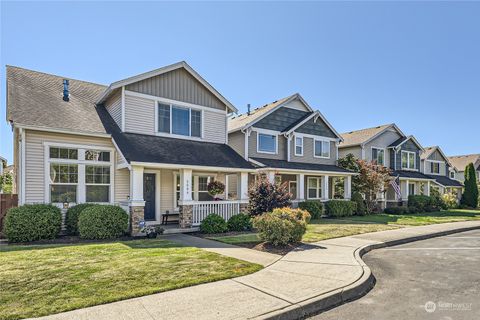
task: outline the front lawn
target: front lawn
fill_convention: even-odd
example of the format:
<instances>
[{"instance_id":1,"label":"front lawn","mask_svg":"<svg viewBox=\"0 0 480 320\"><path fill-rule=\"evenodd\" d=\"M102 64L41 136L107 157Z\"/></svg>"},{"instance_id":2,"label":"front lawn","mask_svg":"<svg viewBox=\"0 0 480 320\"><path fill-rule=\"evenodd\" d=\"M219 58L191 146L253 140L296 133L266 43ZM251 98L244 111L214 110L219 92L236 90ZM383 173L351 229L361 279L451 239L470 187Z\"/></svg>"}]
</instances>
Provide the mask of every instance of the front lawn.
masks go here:
<instances>
[{"instance_id":1,"label":"front lawn","mask_svg":"<svg viewBox=\"0 0 480 320\"><path fill-rule=\"evenodd\" d=\"M12 246L0 246L0 319L15 319L41 316L120 300L243 275L260 270L262 266L190 247L181 247L174 243L162 240L134 240L91 244Z\"/></svg>"}]
</instances>

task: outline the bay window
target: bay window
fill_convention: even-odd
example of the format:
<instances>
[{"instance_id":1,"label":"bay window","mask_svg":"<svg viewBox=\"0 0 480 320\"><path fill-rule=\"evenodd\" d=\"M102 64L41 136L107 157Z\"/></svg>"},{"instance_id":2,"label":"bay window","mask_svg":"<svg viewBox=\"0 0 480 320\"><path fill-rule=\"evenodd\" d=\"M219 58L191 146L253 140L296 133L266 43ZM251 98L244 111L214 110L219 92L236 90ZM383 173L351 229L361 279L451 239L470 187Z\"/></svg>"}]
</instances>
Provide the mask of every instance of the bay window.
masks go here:
<instances>
[{"instance_id":1,"label":"bay window","mask_svg":"<svg viewBox=\"0 0 480 320\"><path fill-rule=\"evenodd\" d=\"M164 133L184 136L188 136L202 138L202 111L193 109L188 107L184 107L168 104L158 103L157 108L157 131L160 133Z\"/></svg>"},{"instance_id":2,"label":"bay window","mask_svg":"<svg viewBox=\"0 0 480 320\"><path fill-rule=\"evenodd\" d=\"M415 169L416 167L416 154L415 152L405 151L402 150L401 153L401 163L402 169Z\"/></svg>"},{"instance_id":3,"label":"bay window","mask_svg":"<svg viewBox=\"0 0 480 320\"><path fill-rule=\"evenodd\" d=\"M277 136L275 135L263 133L258 133L257 136L257 152L265 153L269 153L276 154L277 152Z\"/></svg>"},{"instance_id":4,"label":"bay window","mask_svg":"<svg viewBox=\"0 0 480 320\"><path fill-rule=\"evenodd\" d=\"M314 155L315 157L326 158L330 158L330 141L320 140L315 140L314 143Z\"/></svg>"}]
</instances>

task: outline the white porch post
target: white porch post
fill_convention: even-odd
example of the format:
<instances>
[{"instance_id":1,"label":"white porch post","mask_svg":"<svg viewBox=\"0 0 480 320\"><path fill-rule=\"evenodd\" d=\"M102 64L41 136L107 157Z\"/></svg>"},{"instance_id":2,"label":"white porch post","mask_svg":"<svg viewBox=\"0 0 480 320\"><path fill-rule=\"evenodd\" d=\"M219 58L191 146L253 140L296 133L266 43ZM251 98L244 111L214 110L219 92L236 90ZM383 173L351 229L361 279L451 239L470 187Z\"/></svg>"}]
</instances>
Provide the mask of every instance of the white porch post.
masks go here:
<instances>
[{"instance_id":1,"label":"white porch post","mask_svg":"<svg viewBox=\"0 0 480 320\"><path fill-rule=\"evenodd\" d=\"M305 175L303 174L298 174L296 175L297 187L297 192L296 199L300 201L303 201L305 197L304 187L305 177L304 179Z\"/></svg>"},{"instance_id":2,"label":"white porch post","mask_svg":"<svg viewBox=\"0 0 480 320\"><path fill-rule=\"evenodd\" d=\"M350 200L351 198L351 176L346 176L344 180L344 189L345 195L344 193L344 198Z\"/></svg>"},{"instance_id":3,"label":"white porch post","mask_svg":"<svg viewBox=\"0 0 480 320\"><path fill-rule=\"evenodd\" d=\"M266 173L268 180L272 183L276 182L275 181L275 171L267 171Z\"/></svg>"},{"instance_id":4,"label":"white porch post","mask_svg":"<svg viewBox=\"0 0 480 320\"><path fill-rule=\"evenodd\" d=\"M427 181L427 190L426 195L430 196L430 181Z\"/></svg>"},{"instance_id":5,"label":"white porch post","mask_svg":"<svg viewBox=\"0 0 480 320\"><path fill-rule=\"evenodd\" d=\"M190 169L181 169L180 172L180 201L192 201L192 182L193 184L192 175L192 170Z\"/></svg>"},{"instance_id":6,"label":"white porch post","mask_svg":"<svg viewBox=\"0 0 480 320\"><path fill-rule=\"evenodd\" d=\"M409 191L409 185L410 181L408 180L406 180L405 183L405 187L403 191L405 191L402 194L402 200L406 200L408 199Z\"/></svg>"},{"instance_id":7,"label":"white porch post","mask_svg":"<svg viewBox=\"0 0 480 320\"><path fill-rule=\"evenodd\" d=\"M136 236L141 234L141 230L143 226L144 222L144 209L145 205L143 189L144 183L143 179L144 167L138 166L132 166L131 171L131 188L130 211L130 217L131 235Z\"/></svg>"},{"instance_id":8,"label":"white porch post","mask_svg":"<svg viewBox=\"0 0 480 320\"><path fill-rule=\"evenodd\" d=\"M239 174L239 178L237 181L238 190L237 195L238 199L243 200L248 200L248 173L246 172L242 172Z\"/></svg>"},{"instance_id":9,"label":"white porch post","mask_svg":"<svg viewBox=\"0 0 480 320\"><path fill-rule=\"evenodd\" d=\"M326 174L323 178L322 182L323 186L322 184L323 199L325 200L329 200L329 176L327 175Z\"/></svg>"},{"instance_id":10,"label":"white porch post","mask_svg":"<svg viewBox=\"0 0 480 320\"><path fill-rule=\"evenodd\" d=\"M131 193L131 201L134 202L142 202L144 201L143 194L143 179L144 167L136 166L132 166L131 175L131 182L132 186Z\"/></svg>"}]
</instances>

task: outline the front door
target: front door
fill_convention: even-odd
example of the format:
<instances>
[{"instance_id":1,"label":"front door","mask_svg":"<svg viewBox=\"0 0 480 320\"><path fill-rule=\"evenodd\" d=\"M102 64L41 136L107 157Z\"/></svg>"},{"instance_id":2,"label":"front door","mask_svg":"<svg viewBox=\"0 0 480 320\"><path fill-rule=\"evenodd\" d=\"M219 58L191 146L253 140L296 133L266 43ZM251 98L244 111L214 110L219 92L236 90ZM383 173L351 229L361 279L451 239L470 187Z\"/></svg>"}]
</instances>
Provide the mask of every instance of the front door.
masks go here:
<instances>
[{"instance_id":1,"label":"front door","mask_svg":"<svg viewBox=\"0 0 480 320\"><path fill-rule=\"evenodd\" d=\"M144 213L144 217L145 221L155 221L155 206L156 208L155 201L155 188L156 184L155 182L156 174L152 173L144 173L144 198L145 202Z\"/></svg>"}]
</instances>

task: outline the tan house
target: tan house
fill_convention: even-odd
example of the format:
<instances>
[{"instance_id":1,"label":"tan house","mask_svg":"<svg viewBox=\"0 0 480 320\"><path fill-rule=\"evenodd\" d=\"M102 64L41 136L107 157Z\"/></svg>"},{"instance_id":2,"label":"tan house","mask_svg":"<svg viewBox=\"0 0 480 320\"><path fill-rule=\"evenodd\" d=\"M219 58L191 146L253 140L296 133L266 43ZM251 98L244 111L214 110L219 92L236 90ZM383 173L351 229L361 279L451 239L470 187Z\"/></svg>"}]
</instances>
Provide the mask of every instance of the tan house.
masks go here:
<instances>
[{"instance_id":1,"label":"tan house","mask_svg":"<svg viewBox=\"0 0 480 320\"><path fill-rule=\"evenodd\" d=\"M179 214L180 228L197 227L206 215L215 212L227 218L242 211L247 202L248 174L255 172L255 168L227 144L227 119L236 108L185 62L181 62L115 82L107 86L33 71L11 66L7 66L7 119L13 128L15 177L20 203L53 203L63 207L85 202L118 204L131 213L132 231L135 235L144 224L159 224L163 216ZM227 189L217 202L207 192L207 184L214 179L226 183Z\"/></svg>"},{"instance_id":2,"label":"tan house","mask_svg":"<svg viewBox=\"0 0 480 320\"><path fill-rule=\"evenodd\" d=\"M469 163L473 164L477 174L477 181L480 181L480 154L470 154L472 155L467 155L451 156L447 158L455 169L454 178L458 180L463 182L465 179L464 172L466 167Z\"/></svg>"},{"instance_id":3,"label":"tan house","mask_svg":"<svg viewBox=\"0 0 480 320\"><path fill-rule=\"evenodd\" d=\"M228 143L239 154L257 168L257 171L267 175L271 181L287 182L290 191L295 197L294 204L306 200L326 201L332 199L351 199L351 178L353 173L342 168L337 165L338 155L338 145L342 140L341 136L318 110L313 110L299 94L295 94L288 97L270 103L241 115L232 118L228 123Z\"/></svg>"}]
</instances>

